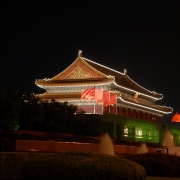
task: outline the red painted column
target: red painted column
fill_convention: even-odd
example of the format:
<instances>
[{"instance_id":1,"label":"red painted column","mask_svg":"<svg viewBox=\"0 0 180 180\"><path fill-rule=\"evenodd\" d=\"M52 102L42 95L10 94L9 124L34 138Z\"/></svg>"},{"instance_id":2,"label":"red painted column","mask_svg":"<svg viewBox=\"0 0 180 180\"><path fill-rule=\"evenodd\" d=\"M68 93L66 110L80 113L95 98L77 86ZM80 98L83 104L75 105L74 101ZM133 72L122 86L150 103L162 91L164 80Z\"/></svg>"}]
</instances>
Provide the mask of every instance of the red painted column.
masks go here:
<instances>
[{"instance_id":1,"label":"red painted column","mask_svg":"<svg viewBox=\"0 0 180 180\"><path fill-rule=\"evenodd\" d=\"M134 117L137 118L137 110L134 110Z\"/></svg>"},{"instance_id":2,"label":"red painted column","mask_svg":"<svg viewBox=\"0 0 180 180\"><path fill-rule=\"evenodd\" d=\"M116 114L116 105L114 103L113 108L113 114Z\"/></svg>"},{"instance_id":3,"label":"red painted column","mask_svg":"<svg viewBox=\"0 0 180 180\"><path fill-rule=\"evenodd\" d=\"M128 108L126 108L126 116L128 116Z\"/></svg>"},{"instance_id":4,"label":"red painted column","mask_svg":"<svg viewBox=\"0 0 180 180\"><path fill-rule=\"evenodd\" d=\"M145 115L143 111L142 114L142 119L145 120Z\"/></svg>"},{"instance_id":5,"label":"red painted column","mask_svg":"<svg viewBox=\"0 0 180 180\"><path fill-rule=\"evenodd\" d=\"M119 115L123 115L122 108L120 105L119 110Z\"/></svg>"},{"instance_id":6,"label":"red painted column","mask_svg":"<svg viewBox=\"0 0 180 180\"><path fill-rule=\"evenodd\" d=\"M155 117L155 123L157 120L157 114Z\"/></svg>"}]
</instances>

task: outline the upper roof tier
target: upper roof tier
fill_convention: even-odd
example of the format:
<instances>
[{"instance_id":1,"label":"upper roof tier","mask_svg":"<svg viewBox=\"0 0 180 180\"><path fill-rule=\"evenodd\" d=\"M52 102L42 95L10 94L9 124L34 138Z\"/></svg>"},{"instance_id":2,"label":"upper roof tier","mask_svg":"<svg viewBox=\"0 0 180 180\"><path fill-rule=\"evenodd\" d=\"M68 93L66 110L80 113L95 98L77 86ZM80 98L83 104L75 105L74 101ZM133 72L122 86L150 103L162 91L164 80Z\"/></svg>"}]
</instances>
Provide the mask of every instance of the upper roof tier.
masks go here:
<instances>
[{"instance_id":1,"label":"upper roof tier","mask_svg":"<svg viewBox=\"0 0 180 180\"><path fill-rule=\"evenodd\" d=\"M88 59L82 57L83 60L99 71L107 75L111 75L111 76L115 77L115 83L120 86L127 88L131 90L133 90L139 93L145 94L151 96L155 98L160 99L163 97L162 94L157 93L153 91L150 91L141 86L131 79L127 74L127 70L125 68L124 73L122 73L107 67L92 61Z\"/></svg>"},{"instance_id":2,"label":"upper roof tier","mask_svg":"<svg viewBox=\"0 0 180 180\"><path fill-rule=\"evenodd\" d=\"M83 57L82 56L82 51L79 51L78 57L76 59L72 64L63 71L54 77L50 79L44 78L46 79L37 80L35 81L36 85L41 86L39 87L48 86L66 86L79 85L83 85L88 84L86 85L94 84L92 85L100 84L113 83L117 86L124 88L127 90L137 92L141 94L147 95L151 97L156 99L160 99L163 97L162 94L155 93L154 91L150 91L144 88L135 82L127 75L127 71L126 70L122 73L102 65L90 60Z\"/></svg>"}]
</instances>

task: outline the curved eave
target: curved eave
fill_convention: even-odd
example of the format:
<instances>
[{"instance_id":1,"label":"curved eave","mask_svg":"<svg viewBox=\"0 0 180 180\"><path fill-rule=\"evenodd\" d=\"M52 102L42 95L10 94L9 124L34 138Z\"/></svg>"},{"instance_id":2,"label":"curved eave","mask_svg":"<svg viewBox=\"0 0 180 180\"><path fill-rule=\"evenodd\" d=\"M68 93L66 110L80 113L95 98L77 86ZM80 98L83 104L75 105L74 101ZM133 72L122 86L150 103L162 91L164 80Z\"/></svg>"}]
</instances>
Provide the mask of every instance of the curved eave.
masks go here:
<instances>
[{"instance_id":1,"label":"curved eave","mask_svg":"<svg viewBox=\"0 0 180 180\"><path fill-rule=\"evenodd\" d=\"M65 101L72 100L80 100L81 98L81 94L79 93L67 93L69 94L65 93L57 94L51 94L45 93L43 94L37 94L36 97L37 97L44 100L45 99L49 100L53 99Z\"/></svg>"},{"instance_id":2,"label":"curved eave","mask_svg":"<svg viewBox=\"0 0 180 180\"><path fill-rule=\"evenodd\" d=\"M66 102L70 101L70 102L74 101L77 102L75 101L87 102L87 100L82 100L81 97L81 93L77 93L65 94L64 93L58 94L53 94L43 93L45 94L40 94L34 95L42 101L51 101L53 99L57 100L55 101L60 101L64 102L68 101Z\"/></svg>"},{"instance_id":3,"label":"curved eave","mask_svg":"<svg viewBox=\"0 0 180 180\"><path fill-rule=\"evenodd\" d=\"M158 98L153 96L148 95L143 93L140 93L138 92L140 96L142 96L152 99L156 100L154 101L162 99L162 96ZM114 81L114 85L123 89L129 91L134 94L137 92L137 91L130 89L120 85L115 82Z\"/></svg>"},{"instance_id":4,"label":"curved eave","mask_svg":"<svg viewBox=\"0 0 180 180\"><path fill-rule=\"evenodd\" d=\"M41 87L54 86L76 86L79 85L77 86L89 85L93 85L91 84L96 85L106 84L113 83L115 81L113 77L113 79L108 79L109 78L105 79L85 79L69 80L61 80L57 81L49 80L36 80L35 83L36 85Z\"/></svg>"},{"instance_id":5,"label":"curved eave","mask_svg":"<svg viewBox=\"0 0 180 180\"><path fill-rule=\"evenodd\" d=\"M173 109L169 107L155 106L146 105L146 106L138 102L133 101L129 100L126 99L120 96L118 98L119 101L118 102L122 104L132 106L137 107L141 109L143 109L149 111L155 112L160 114L164 114L162 115L172 113Z\"/></svg>"},{"instance_id":6,"label":"curved eave","mask_svg":"<svg viewBox=\"0 0 180 180\"><path fill-rule=\"evenodd\" d=\"M92 66L94 65L97 70L101 71L107 75L109 74L110 75L115 76L116 79L118 79L119 76L121 76L123 80L125 80L127 82L129 81L128 85L125 85L124 82L122 86L121 83L119 83L117 82L118 80L115 82L120 86L126 88L126 89L131 91L134 92L138 92L144 95L152 98L158 100L158 99L162 99L163 97L163 95L152 91L150 91L147 89L141 86L134 81L127 75L110 68L107 67L95 62L90 60L83 57L84 60ZM134 90L128 87L131 86L135 86ZM110 73L112 72L113 74ZM121 79L120 81L122 81Z\"/></svg>"},{"instance_id":7,"label":"curved eave","mask_svg":"<svg viewBox=\"0 0 180 180\"><path fill-rule=\"evenodd\" d=\"M145 88L141 86L137 83L134 81L127 75L126 77L130 82L131 80L131 84L132 83L138 87L143 90L142 93L142 94L147 95L143 93L145 92L149 92L149 96L153 97L157 99L162 99L163 97L163 95L155 92L154 91L150 91Z\"/></svg>"},{"instance_id":8,"label":"curved eave","mask_svg":"<svg viewBox=\"0 0 180 180\"><path fill-rule=\"evenodd\" d=\"M67 102L70 101L78 101L81 99L77 98L55 98L57 99L53 98L39 98L43 101L52 101L50 100L55 99L57 101Z\"/></svg>"}]
</instances>

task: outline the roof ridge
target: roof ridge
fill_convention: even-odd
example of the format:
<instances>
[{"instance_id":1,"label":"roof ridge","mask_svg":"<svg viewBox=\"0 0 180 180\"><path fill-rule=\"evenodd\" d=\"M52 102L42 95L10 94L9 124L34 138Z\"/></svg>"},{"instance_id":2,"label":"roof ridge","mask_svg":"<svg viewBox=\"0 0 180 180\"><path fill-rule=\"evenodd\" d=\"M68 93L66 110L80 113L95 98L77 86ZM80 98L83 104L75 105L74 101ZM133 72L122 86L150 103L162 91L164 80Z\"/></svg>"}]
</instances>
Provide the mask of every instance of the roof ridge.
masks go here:
<instances>
[{"instance_id":1,"label":"roof ridge","mask_svg":"<svg viewBox=\"0 0 180 180\"><path fill-rule=\"evenodd\" d=\"M113 71L122 75L123 75L125 74L118 71L111 68L105 66L101 64L95 62L86 58L82 57L84 59L93 63L101 66L108 69Z\"/></svg>"}]
</instances>

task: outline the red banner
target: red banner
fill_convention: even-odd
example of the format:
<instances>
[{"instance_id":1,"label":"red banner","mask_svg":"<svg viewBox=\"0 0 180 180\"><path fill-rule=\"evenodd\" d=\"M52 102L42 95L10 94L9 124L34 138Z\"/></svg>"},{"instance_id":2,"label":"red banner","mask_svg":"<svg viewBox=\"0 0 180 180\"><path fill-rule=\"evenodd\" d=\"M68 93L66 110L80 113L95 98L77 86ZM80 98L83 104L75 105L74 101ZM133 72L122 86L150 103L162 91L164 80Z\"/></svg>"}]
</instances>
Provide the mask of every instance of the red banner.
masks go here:
<instances>
[{"instance_id":1,"label":"red banner","mask_svg":"<svg viewBox=\"0 0 180 180\"><path fill-rule=\"evenodd\" d=\"M117 104L117 93L114 94L110 96L110 100L109 104Z\"/></svg>"},{"instance_id":2,"label":"red banner","mask_svg":"<svg viewBox=\"0 0 180 180\"><path fill-rule=\"evenodd\" d=\"M103 97L103 92L102 88L100 89L95 90L95 100L97 100L96 104L100 103L101 101L102 103Z\"/></svg>"},{"instance_id":3,"label":"red banner","mask_svg":"<svg viewBox=\"0 0 180 180\"><path fill-rule=\"evenodd\" d=\"M81 92L81 99L88 100L89 101L94 99L95 97L95 88L93 87L94 88L90 88L85 90Z\"/></svg>"},{"instance_id":4,"label":"red banner","mask_svg":"<svg viewBox=\"0 0 180 180\"><path fill-rule=\"evenodd\" d=\"M107 106L111 104L117 104L117 93L114 94L110 96L110 91L103 92L102 88L100 89L95 90L94 86L93 88L90 88L85 90L81 92L81 99L88 100L88 101L93 100L97 100L96 104L97 102L97 104L103 101L105 107L106 106Z\"/></svg>"},{"instance_id":5,"label":"red banner","mask_svg":"<svg viewBox=\"0 0 180 180\"><path fill-rule=\"evenodd\" d=\"M172 122L180 122L180 113L178 116L178 111L172 118Z\"/></svg>"},{"instance_id":6,"label":"red banner","mask_svg":"<svg viewBox=\"0 0 180 180\"><path fill-rule=\"evenodd\" d=\"M107 91L103 93L103 100L104 106L108 106L109 105L110 97L110 91Z\"/></svg>"}]
</instances>

